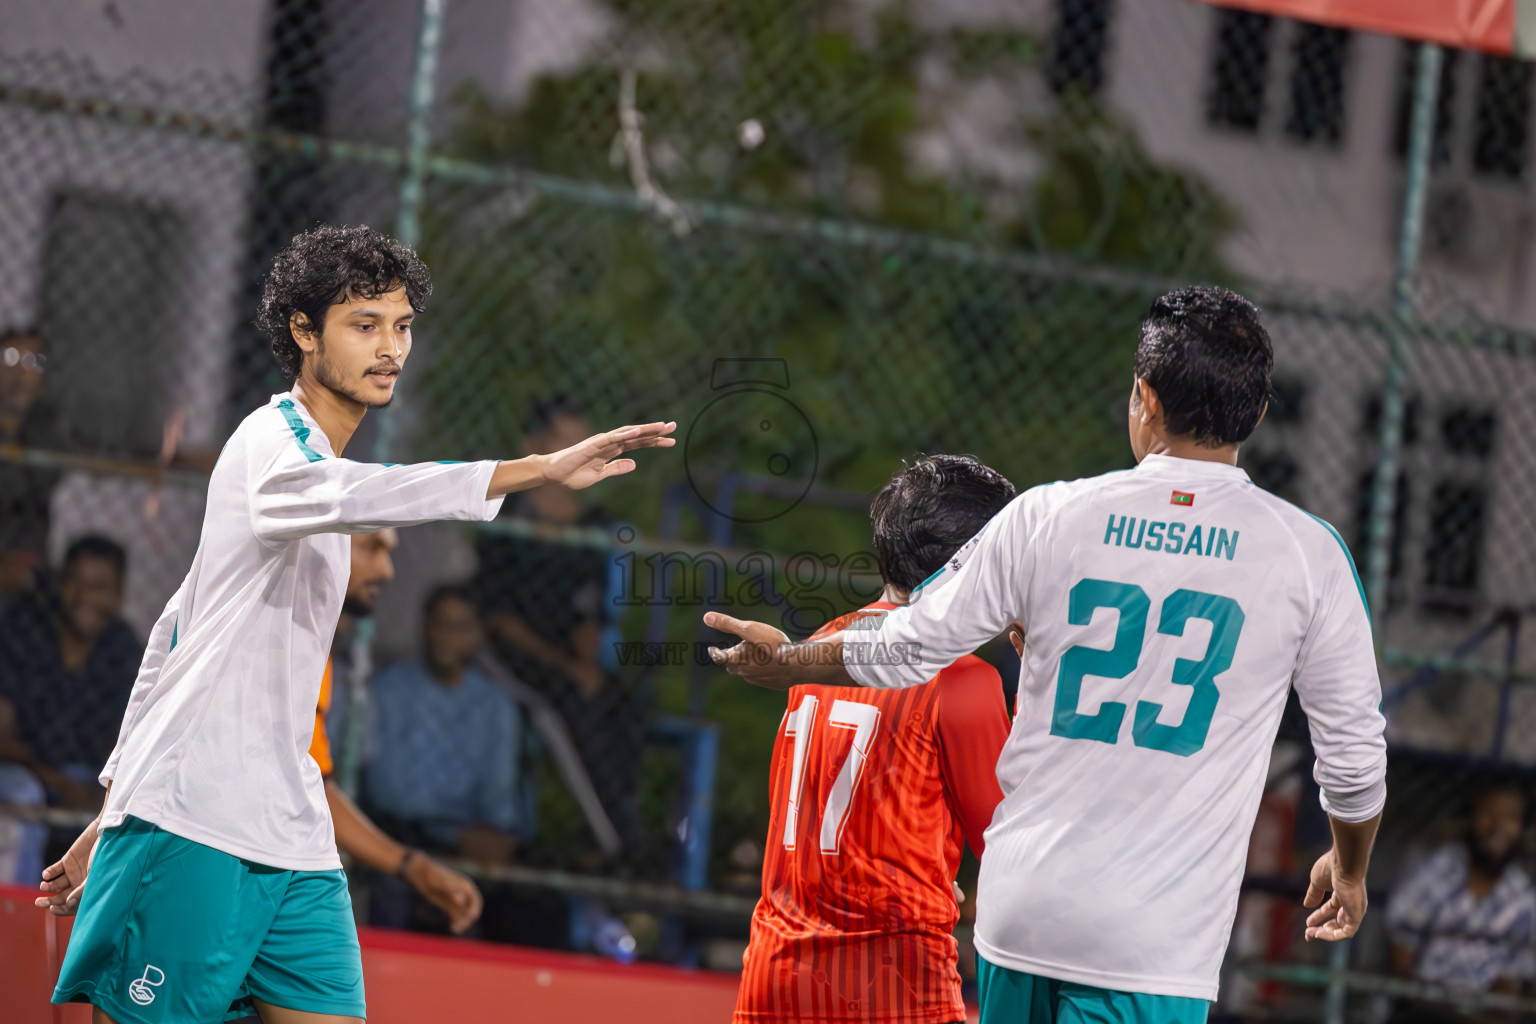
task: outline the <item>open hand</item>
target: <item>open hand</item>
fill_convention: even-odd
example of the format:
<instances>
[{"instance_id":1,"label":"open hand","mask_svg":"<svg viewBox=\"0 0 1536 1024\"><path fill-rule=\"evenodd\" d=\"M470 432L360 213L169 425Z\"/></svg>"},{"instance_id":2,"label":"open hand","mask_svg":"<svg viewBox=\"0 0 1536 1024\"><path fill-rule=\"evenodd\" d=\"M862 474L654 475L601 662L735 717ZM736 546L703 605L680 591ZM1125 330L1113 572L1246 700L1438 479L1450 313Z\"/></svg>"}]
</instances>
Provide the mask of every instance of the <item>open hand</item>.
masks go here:
<instances>
[{"instance_id":1,"label":"open hand","mask_svg":"<svg viewBox=\"0 0 1536 1024\"><path fill-rule=\"evenodd\" d=\"M1305 935L1306 940L1338 941L1352 937L1359 929L1367 908L1367 897L1364 880L1354 881L1338 877L1336 851L1330 850L1317 860L1312 869L1309 886L1303 901L1305 908L1317 908L1307 917ZM1331 891L1326 901L1323 896Z\"/></svg>"},{"instance_id":2,"label":"open hand","mask_svg":"<svg viewBox=\"0 0 1536 1024\"><path fill-rule=\"evenodd\" d=\"M626 426L590 437L574 446L544 456L544 475L547 482L557 483L573 490L586 488L602 479L631 472L636 468L635 460L616 457L626 452L642 448L675 446L677 439L667 436L676 430L676 422L655 423Z\"/></svg>"},{"instance_id":3,"label":"open hand","mask_svg":"<svg viewBox=\"0 0 1536 1024\"><path fill-rule=\"evenodd\" d=\"M798 683L808 681L797 678L789 659L782 656L781 648L790 643L789 637L782 631L765 623L737 619L719 612L709 612L704 617L704 623L712 628L737 635L742 641L729 649L709 648L709 653L715 664L755 685L778 690L787 690Z\"/></svg>"},{"instance_id":4,"label":"open hand","mask_svg":"<svg viewBox=\"0 0 1536 1024\"><path fill-rule=\"evenodd\" d=\"M34 900L36 907L49 910L55 916L70 916L76 913L98 837L99 818L89 825L74 842L59 861L44 869L39 889L46 894Z\"/></svg>"}]
</instances>

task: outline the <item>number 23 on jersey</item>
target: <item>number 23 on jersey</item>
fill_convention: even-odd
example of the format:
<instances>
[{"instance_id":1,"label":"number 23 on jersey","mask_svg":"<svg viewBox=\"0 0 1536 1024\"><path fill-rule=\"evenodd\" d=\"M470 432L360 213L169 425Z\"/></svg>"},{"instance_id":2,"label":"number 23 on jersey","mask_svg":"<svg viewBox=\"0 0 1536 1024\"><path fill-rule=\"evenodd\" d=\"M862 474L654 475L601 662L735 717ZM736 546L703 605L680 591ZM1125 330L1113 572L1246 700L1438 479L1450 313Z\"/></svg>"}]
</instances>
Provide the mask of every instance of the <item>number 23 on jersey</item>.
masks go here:
<instances>
[{"instance_id":1,"label":"number 23 on jersey","mask_svg":"<svg viewBox=\"0 0 1536 1024\"><path fill-rule=\"evenodd\" d=\"M1090 579L1080 580L1069 593L1068 624L1086 627L1099 607L1119 610L1119 618L1113 647L1108 650L1077 645L1065 651L1060 661L1050 733L1057 736L1116 744L1127 706L1118 701L1103 701L1095 714L1084 714L1078 710L1083 678L1124 679L1137 669L1143 651L1150 600L1145 590L1136 584ZM1131 737L1136 746L1188 757L1203 748L1220 695L1215 679L1230 668L1245 618L1238 602L1228 597L1180 588L1162 603L1156 632L1181 638L1190 619L1205 619L1213 627L1206 651L1201 659L1180 658L1175 661L1171 682L1194 688L1184 715L1178 725L1158 722L1164 706L1147 700L1138 700Z\"/></svg>"}]
</instances>

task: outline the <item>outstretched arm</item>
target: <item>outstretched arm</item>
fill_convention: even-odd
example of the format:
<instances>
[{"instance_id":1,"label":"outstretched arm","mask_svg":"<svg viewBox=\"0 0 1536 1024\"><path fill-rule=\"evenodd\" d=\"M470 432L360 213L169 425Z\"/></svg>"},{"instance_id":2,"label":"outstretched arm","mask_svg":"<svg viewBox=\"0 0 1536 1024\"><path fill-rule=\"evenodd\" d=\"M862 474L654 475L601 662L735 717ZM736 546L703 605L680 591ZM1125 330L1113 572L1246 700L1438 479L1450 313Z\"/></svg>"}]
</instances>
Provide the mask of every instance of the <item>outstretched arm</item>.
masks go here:
<instances>
[{"instance_id":1,"label":"outstretched arm","mask_svg":"<svg viewBox=\"0 0 1536 1024\"><path fill-rule=\"evenodd\" d=\"M837 632L821 638L798 643L793 642L781 631L764 623L742 620L717 612L708 612L704 617L704 623L712 628L731 633L741 638L741 642L727 650L711 647L708 652L715 663L752 684L774 690L790 690L793 686L811 684L853 686L859 685L848 673L844 665L843 632Z\"/></svg>"},{"instance_id":2,"label":"outstretched arm","mask_svg":"<svg viewBox=\"0 0 1536 1024\"><path fill-rule=\"evenodd\" d=\"M752 684L782 691L801 684L860 685L878 688L904 688L919 685L993 637L1021 615L1021 595L1031 573L1027 560L1027 508L1020 497L991 520L939 573L913 591L908 604L877 617L862 618L843 631L818 640L791 644L783 633L766 624L747 622L712 611L705 616L705 624L741 636L742 642L727 650L710 649L715 663Z\"/></svg>"},{"instance_id":3,"label":"outstretched arm","mask_svg":"<svg viewBox=\"0 0 1536 1024\"><path fill-rule=\"evenodd\" d=\"M263 465L251 465L247 482L254 533L269 545L323 533L361 533L440 520L489 520L495 516L505 494L553 481L576 490L635 469L634 460L616 456L641 448L674 446L675 422L619 428L593 437L562 452L500 462L385 465L325 457L287 441L277 444Z\"/></svg>"},{"instance_id":4,"label":"outstretched arm","mask_svg":"<svg viewBox=\"0 0 1536 1024\"><path fill-rule=\"evenodd\" d=\"M593 436L569 448L546 455L535 455L499 463L493 475L486 495L488 499L547 483L556 483L574 490L584 489L603 479L632 472L636 466L635 460L617 457L629 451L645 448L674 446L677 440L669 435L676 430L676 422L654 422L649 424L625 426Z\"/></svg>"}]
</instances>

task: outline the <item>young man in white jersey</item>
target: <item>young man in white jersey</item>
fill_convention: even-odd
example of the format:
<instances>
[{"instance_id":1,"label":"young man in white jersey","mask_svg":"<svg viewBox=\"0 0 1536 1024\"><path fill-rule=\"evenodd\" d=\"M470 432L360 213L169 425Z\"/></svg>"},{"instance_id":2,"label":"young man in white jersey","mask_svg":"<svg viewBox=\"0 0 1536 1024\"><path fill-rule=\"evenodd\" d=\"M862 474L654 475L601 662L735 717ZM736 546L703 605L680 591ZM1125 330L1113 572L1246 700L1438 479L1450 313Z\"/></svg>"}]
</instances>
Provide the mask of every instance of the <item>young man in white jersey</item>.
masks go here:
<instances>
[{"instance_id":1,"label":"young man in white jersey","mask_svg":"<svg viewBox=\"0 0 1536 1024\"><path fill-rule=\"evenodd\" d=\"M845 632L813 644L791 644L778 630L712 613L705 620L744 639L715 658L735 674L771 688L849 680L873 687L914 686L1018 620L1026 633L1018 715L998 765L1004 797L985 836L976 931L983 1024L1083 1021L1203 1022L1214 999L1272 743L1292 685L1310 719L1323 805L1332 820L1335 845L1312 869L1306 937L1337 941L1355 934L1366 908L1365 874L1385 795L1384 723L1368 613L1349 552L1330 526L1256 487L1236 465L1238 448L1262 419L1270 386L1272 347L1254 306L1222 288L1176 290L1156 300L1142 326L1128 416L1136 469L1030 489L999 513L958 560L872 629Z\"/></svg>"},{"instance_id":2,"label":"young man in white jersey","mask_svg":"<svg viewBox=\"0 0 1536 1024\"><path fill-rule=\"evenodd\" d=\"M295 238L268 275L258 321L293 388L245 418L226 443L212 472L201 540L190 571L152 630L115 749L100 777L109 788L103 812L60 862L45 870L39 905L61 914L79 912L53 1000L92 1003L95 1024L203 1024L254 1009L266 1024L360 1021L365 1017L360 954L319 766L308 754L325 663L349 578L349 534L442 519L489 520L508 493L552 480L577 489L635 468L624 451L673 445L671 422L619 428L552 455L499 462L386 466L340 458L367 409L387 405L412 346L412 322L432 290L428 272L415 253L369 228L320 228Z\"/></svg>"}]
</instances>

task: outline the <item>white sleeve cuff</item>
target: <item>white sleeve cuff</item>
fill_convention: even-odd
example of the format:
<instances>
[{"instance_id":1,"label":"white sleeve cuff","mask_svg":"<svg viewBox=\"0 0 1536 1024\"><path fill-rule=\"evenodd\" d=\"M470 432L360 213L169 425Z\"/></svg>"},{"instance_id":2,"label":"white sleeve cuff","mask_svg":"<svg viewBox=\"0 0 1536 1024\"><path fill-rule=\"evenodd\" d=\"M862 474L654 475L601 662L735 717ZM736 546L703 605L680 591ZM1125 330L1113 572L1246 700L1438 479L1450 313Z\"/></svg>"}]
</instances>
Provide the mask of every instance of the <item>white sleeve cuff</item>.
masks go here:
<instances>
[{"instance_id":1,"label":"white sleeve cuff","mask_svg":"<svg viewBox=\"0 0 1536 1024\"><path fill-rule=\"evenodd\" d=\"M489 460L478 463L481 471L472 476L472 491L468 498L467 507L482 521L490 521L496 518L505 500L505 495L500 495L489 499L485 497L494 474L499 464L498 460Z\"/></svg>"},{"instance_id":2,"label":"white sleeve cuff","mask_svg":"<svg viewBox=\"0 0 1536 1024\"><path fill-rule=\"evenodd\" d=\"M1340 792L1322 789L1320 793L1321 807L1332 817L1345 823L1356 823L1366 821L1381 813L1386 801L1386 781L1383 777L1367 788L1350 792Z\"/></svg>"}]
</instances>

